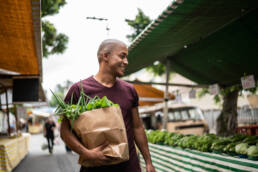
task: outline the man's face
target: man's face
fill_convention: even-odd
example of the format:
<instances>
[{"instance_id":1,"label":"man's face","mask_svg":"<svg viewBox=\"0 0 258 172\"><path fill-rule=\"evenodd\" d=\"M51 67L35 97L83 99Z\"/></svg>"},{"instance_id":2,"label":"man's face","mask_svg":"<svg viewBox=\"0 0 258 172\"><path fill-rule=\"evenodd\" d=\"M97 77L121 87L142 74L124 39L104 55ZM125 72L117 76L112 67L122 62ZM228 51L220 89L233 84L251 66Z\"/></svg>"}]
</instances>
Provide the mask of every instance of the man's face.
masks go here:
<instances>
[{"instance_id":1,"label":"man's face","mask_svg":"<svg viewBox=\"0 0 258 172\"><path fill-rule=\"evenodd\" d=\"M128 57L128 50L126 46L122 44L118 44L113 50L110 54L109 60L109 64L111 71L116 76L120 77L124 75L124 73L125 69L128 64L127 55Z\"/></svg>"}]
</instances>

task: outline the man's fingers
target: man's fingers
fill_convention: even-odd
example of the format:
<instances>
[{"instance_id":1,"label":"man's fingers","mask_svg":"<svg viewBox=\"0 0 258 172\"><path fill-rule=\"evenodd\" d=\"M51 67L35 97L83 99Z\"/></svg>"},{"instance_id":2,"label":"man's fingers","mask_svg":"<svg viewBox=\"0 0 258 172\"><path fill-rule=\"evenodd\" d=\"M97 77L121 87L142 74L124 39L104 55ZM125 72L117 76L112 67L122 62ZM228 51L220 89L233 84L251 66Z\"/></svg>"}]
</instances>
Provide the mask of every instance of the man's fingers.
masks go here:
<instances>
[{"instance_id":1,"label":"man's fingers","mask_svg":"<svg viewBox=\"0 0 258 172\"><path fill-rule=\"evenodd\" d=\"M104 161L109 162L110 162L116 159L116 158L108 156L103 155L105 156Z\"/></svg>"},{"instance_id":2,"label":"man's fingers","mask_svg":"<svg viewBox=\"0 0 258 172\"><path fill-rule=\"evenodd\" d=\"M108 146L109 142L107 141L106 140L103 144L98 147L98 150L103 150Z\"/></svg>"}]
</instances>

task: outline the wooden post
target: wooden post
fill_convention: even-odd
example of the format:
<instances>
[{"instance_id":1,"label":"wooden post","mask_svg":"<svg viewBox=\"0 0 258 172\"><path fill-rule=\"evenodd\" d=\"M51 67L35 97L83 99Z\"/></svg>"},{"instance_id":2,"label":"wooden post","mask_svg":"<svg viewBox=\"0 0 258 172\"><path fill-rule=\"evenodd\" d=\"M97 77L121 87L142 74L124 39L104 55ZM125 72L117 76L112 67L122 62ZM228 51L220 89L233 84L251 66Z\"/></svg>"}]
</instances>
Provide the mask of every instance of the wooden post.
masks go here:
<instances>
[{"instance_id":1,"label":"wooden post","mask_svg":"<svg viewBox=\"0 0 258 172\"><path fill-rule=\"evenodd\" d=\"M169 101L168 92L169 84L170 68L170 62L167 57L166 62L166 82L164 96L164 102L163 117L163 122L162 127L163 129L167 129L168 115L168 99Z\"/></svg>"}]
</instances>

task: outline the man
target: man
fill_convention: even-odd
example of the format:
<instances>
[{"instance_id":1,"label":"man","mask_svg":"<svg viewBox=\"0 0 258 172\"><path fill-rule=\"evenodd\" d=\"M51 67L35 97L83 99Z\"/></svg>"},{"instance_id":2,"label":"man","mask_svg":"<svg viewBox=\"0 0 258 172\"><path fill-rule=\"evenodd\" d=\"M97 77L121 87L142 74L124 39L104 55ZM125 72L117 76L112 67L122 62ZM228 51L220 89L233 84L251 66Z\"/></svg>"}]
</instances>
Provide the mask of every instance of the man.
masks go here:
<instances>
[{"instance_id":1,"label":"man","mask_svg":"<svg viewBox=\"0 0 258 172\"><path fill-rule=\"evenodd\" d=\"M128 54L127 46L122 41L111 39L109 39L102 42L97 53L99 64L99 70L97 74L81 81L83 90L84 90L85 94L91 97L97 96L101 97L105 96L114 103L119 104L122 112L126 128L129 148L130 160L115 165L94 167L88 168L82 166L80 172L94 172L98 171L101 172L105 171L130 172L139 172L141 171L138 158L136 152L134 141L145 159L147 172L154 172L155 170L152 164L146 137L142 123L138 113L138 96L134 87L118 78L119 77L123 76L125 69L128 64L127 58ZM68 120L63 120L61 124L61 136L64 141L73 151L78 153L84 160L93 161L97 164L104 162L113 161L102 153L102 151L107 145L107 143L91 150L85 148L80 142L70 129L70 125ZM77 103L80 93L80 82L77 82L71 87L66 96L65 100L68 104L73 96L73 103Z\"/></svg>"},{"instance_id":2,"label":"man","mask_svg":"<svg viewBox=\"0 0 258 172\"><path fill-rule=\"evenodd\" d=\"M53 153L54 141L55 136L54 135L54 131L56 126L54 120L50 117L48 117L46 123L45 122L43 131L44 135L44 138L45 136L47 140L49 153L51 154Z\"/></svg>"}]
</instances>

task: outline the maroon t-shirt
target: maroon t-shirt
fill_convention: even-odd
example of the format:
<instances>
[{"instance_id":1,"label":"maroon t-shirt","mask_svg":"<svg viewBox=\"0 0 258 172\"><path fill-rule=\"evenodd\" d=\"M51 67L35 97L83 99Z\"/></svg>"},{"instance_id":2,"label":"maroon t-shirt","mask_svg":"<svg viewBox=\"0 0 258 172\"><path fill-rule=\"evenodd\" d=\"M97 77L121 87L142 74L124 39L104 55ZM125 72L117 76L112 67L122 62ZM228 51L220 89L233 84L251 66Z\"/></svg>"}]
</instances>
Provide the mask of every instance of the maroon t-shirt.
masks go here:
<instances>
[{"instance_id":1,"label":"maroon t-shirt","mask_svg":"<svg viewBox=\"0 0 258 172\"><path fill-rule=\"evenodd\" d=\"M125 125L127 134L129 149L130 159L127 161L119 164L108 166L95 167L87 168L82 165L80 172L110 172L139 172L141 171L138 158L136 152L134 141L133 125L132 118L132 108L138 106L138 95L134 87L130 84L117 78L115 84L111 87L106 87L95 80L93 76L72 85L67 94L65 98L65 103L70 103L72 95L73 93L73 103L77 102L80 95L81 85L86 95L91 97L98 96L101 98L105 96L114 103L119 104L122 112Z\"/></svg>"}]
</instances>

